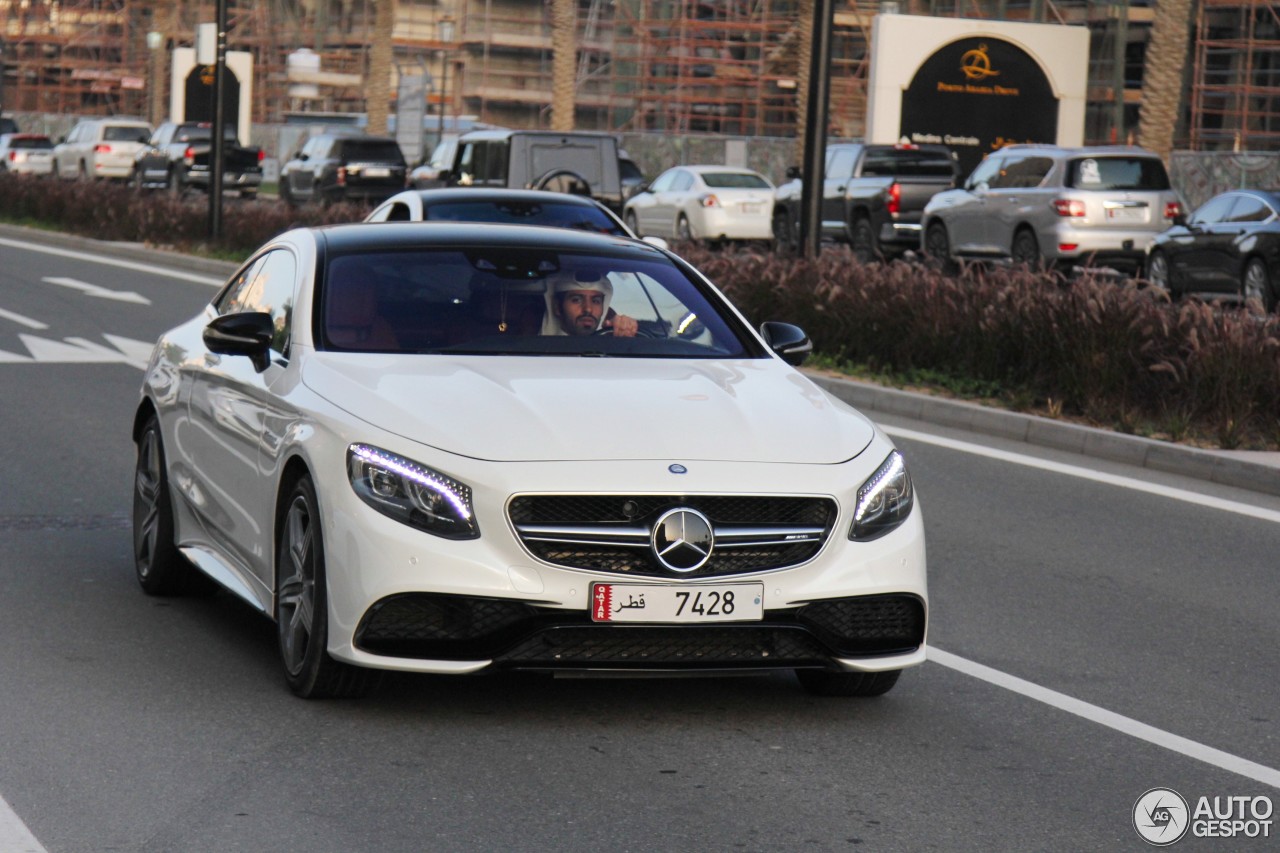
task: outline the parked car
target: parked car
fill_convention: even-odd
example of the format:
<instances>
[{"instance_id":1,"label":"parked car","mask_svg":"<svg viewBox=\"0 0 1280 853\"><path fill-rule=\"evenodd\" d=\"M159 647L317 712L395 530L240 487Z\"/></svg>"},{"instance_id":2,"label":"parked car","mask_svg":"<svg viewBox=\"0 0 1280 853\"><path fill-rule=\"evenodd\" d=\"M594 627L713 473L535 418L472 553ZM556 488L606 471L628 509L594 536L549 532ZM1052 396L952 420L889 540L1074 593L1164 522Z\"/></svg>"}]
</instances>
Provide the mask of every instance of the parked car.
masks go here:
<instances>
[{"instance_id":1,"label":"parked car","mask_svg":"<svg viewBox=\"0 0 1280 853\"><path fill-rule=\"evenodd\" d=\"M43 175L52 175L52 156L53 144L49 137L41 134L5 133L0 135L0 170L16 174Z\"/></svg>"},{"instance_id":2,"label":"parked car","mask_svg":"<svg viewBox=\"0 0 1280 853\"><path fill-rule=\"evenodd\" d=\"M458 145L457 135L446 138L437 144L426 162L412 169L409 176L409 185L416 189L432 189L447 186L449 172L452 166Z\"/></svg>"},{"instance_id":3,"label":"parked car","mask_svg":"<svg viewBox=\"0 0 1280 853\"><path fill-rule=\"evenodd\" d=\"M177 195L191 187L208 192L211 184L212 124L208 122L163 122L136 156L133 179L138 188L166 188ZM223 136L223 188L229 190L237 190L241 196L256 196L262 180L263 148L240 145L234 125L227 125Z\"/></svg>"},{"instance_id":4,"label":"parked car","mask_svg":"<svg viewBox=\"0 0 1280 853\"><path fill-rule=\"evenodd\" d=\"M346 201L380 202L405 188L408 169L402 151L394 138L343 133L326 133L310 137L299 152L282 167L279 182L279 193L282 200L291 205L312 202L327 204Z\"/></svg>"},{"instance_id":5,"label":"parked car","mask_svg":"<svg viewBox=\"0 0 1280 853\"><path fill-rule=\"evenodd\" d=\"M567 229L429 222L343 225L287 231L254 252L201 313L159 337L146 371L131 431L137 447L133 508L136 574L145 593L163 595L208 587L211 578L275 622L286 682L301 697L363 693L379 669L455 675L490 670L657 672L795 671L805 688L823 694L874 695L890 690L902 669L925 661L927 598L924 527L903 457L879 428L795 370L812 346L797 327L766 321L757 334L699 272L669 253L637 241ZM600 326L611 307L619 323Z\"/></svg>"},{"instance_id":6,"label":"parked car","mask_svg":"<svg viewBox=\"0 0 1280 853\"><path fill-rule=\"evenodd\" d=\"M619 151L619 172L624 202L642 190L648 182L639 166L629 157L625 151Z\"/></svg>"},{"instance_id":7,"label":"parked car","mask_svg":"<svg viewBox=\"0 0 1280 853\"><path fill-rule=\"evenodd\" d=\"M1155 238L1150 246L1146 263L1146 276L1152 283L1176 296L1191 292L1209 292L1237 294L1244 300L1257 300L1267 312L1274 311L1280 301L1280 192L1241 189L1214 196L1197 209L1185 222L1179 222Z\"/></svg>"},{"instance_id":8,"label":"parked car","mask_svg":"<svg viewBox=\"0 0 1280 853\"><path fill-rule=\"evenodd\" d=\"M1170 183L1164 164L1154 152L1127 146L1072 148L1043 145L1014 145L992 153L974 170L962 188L936 194L923 211L923 253L944 263L956 258L1000 258L1033 265L1043 263L1065 268L1075 265L1105 265L1131 272L1140 271L1150 242L1185 213L1181 199Z\"/></svg>"},{"instance_id":9,"label":"parked car","mask_svg":"<svg viewBox=\"0 0 1280 853\"><path fill-rule=\"evenodd\" d=\"M58 177L72 179L106 178L124 180L132 177L135 159L138 153L147 143L151 135L151 126L143 120L113 118L98 118L79 121L67 136L53 148L53 170Z\"/></svg>"},{"instance_id":10,"label":"parked car","mask_svg":"<svg viewBox=\"0 0 1280 853\"><path fill-rule=\"evenodd\" d=\"M616 137L605 133L580 131L570 132L527 130L481 130L465 133L459 138L457 151L447 181L450 186L498 187L540 189L590 196L621 215L624 198Z\"/></svg>"},{"instance_id":11,"label":"parked car","mask_svg":"<svg viewBox=\"0 0 1280 853\"><path fill-rule=\"evenodd\" d=\"M934 194L955 187L959 180L959 165L954 153L943 145L834 143L826 147L821 208L821 238L851 245L860 263L895 257L920 246L922 211ZM802 207L802 183L798 167L787 171L791 180L776 189L773 211L773 233L778 247L792 251L798 246Z\"/></svg>"},{"instance_id":12,"label":"parked car","mask_svg":"<svg viewBox=\"0 0 1280 853\"><path fill-rule=\"evenodd\" d=\"M672 168L661 174L646 188L628 200L625 206L624 220L636 234L653 235L680 240L766 240L772 237L771 222L774 186L768 179L753 170L711 165L689 165Z\"/></svg>"}]
</instances>

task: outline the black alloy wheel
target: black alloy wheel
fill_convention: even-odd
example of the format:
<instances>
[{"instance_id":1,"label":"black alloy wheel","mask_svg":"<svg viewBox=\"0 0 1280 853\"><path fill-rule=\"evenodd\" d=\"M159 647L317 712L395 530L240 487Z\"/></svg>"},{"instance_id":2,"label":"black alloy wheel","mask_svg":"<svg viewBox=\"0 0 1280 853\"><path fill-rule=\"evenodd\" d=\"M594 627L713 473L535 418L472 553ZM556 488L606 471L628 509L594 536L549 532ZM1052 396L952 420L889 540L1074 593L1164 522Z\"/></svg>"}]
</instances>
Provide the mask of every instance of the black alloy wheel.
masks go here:
<instances>
[{"instance_id":1,"label":"black alloy wheel","mask_svg":"<svg viewBox=\"0 0 1280 853\"><path fill-rule=\"evenodd\" d=\"M1152 253L1148 259L1146 266L1146 277L1153 287L1164 292L1171 298L1175 295L1171 287L1170 269L1167 255L1162 251L1157 250Z\"/></svg>"},{"instance_id":2,"label":"black alloy wheel","mask_svg":"<svg viewBox=\"0 0 1280 853\"><path fill-rule=\"evenodd\" d=\"M216 590L216 584L191 564L176 547L174 519L159 422L154 413L144 425L138 438L133 495L132 526L136 576L143 591L150 595L209 594Z\"/></svg>"},{"instance_id":3,"label":"black alloy wheel","mask_svg":"<svg viewBox=\"0 0 1280 853\"><path fill-rule=\"evenodd\" d=\"M1241 284L1241 297L1246 303L1251 300L1256 300L1262 307L1265 313L1270 313L1276 309L1276 296L1273 290L1265 261L1261 258L1255 257L1250 259L1246 265Z\"/></svg>"},{"instance_id":4,"label":"black alloy wheel","mask_svg":"<svg viewBox=\"0 0 1280 853\"><path fill-rule=\"evenodd\" d=\"M1014 263L1023 264L1033 268L1039 265L1042 259L1037 240L1033 232L1026 228L1022 228L1016 233L1013 239L1011 250L1011 257Z\"/></svg>"},{"instance_id":5,"label":"black alloy wheel","mask_svg":"<svg viewBox=\"0 0 1280 853\"><path fill-rule=\"evenodd\" d=\"M276 568L277 584L275 611L278 642L288 685L301 698L346 698L366 695L381 679L381 672L352 666L334 660L327 652L328 632L327 594L323 537L317 497L311 479L304 475L297 480L288 494L278 523Z\"/></svg>"}]
</instances>

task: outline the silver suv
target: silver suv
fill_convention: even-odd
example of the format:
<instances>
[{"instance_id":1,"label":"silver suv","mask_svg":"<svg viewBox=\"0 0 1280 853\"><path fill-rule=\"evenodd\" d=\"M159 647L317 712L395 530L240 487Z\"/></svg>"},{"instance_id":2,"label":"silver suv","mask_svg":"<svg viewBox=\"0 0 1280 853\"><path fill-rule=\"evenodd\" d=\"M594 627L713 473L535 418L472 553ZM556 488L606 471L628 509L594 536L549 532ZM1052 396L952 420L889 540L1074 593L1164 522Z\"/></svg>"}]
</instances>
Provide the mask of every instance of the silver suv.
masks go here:
<instances>
[{"instance_id":1,"label":"silver suv","mask_svg":"<svg viewBox=\"0 0 1280 853\"><path fill-rule=\"evenodd\" d=\"M947 264L955 258L1003 258L1034 265L1043 263L1066 268L1079 264L1107 265L1133 272L1141 270L1147 248L1153 238L1183 216L1184 207L1158 155L1148 150L1125 146L1073 148L1043 145L1015 145L993 152L973 171L962 188L937 193L926 206L922 222L922 252Z\"/></svg>"}]
</instances>

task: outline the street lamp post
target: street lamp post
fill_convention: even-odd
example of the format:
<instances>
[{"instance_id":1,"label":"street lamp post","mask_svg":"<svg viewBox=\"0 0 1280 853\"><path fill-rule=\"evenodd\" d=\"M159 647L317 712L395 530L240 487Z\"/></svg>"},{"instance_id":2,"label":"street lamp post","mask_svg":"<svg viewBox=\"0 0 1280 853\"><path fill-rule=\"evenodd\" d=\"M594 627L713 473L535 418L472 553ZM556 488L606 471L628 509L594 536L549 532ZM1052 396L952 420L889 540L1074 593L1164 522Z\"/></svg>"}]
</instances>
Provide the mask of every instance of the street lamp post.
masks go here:
<instances>
[{"instance_id":1,"label":"street lamp post","mask_svg":"<svg viewBox=\"0 0 1280 853\"><path fill-rule=\"evenodd\" d=\"M444 141L445 112L448 101L448 81L449 49L447 45L451 43L454 35L454 23L451 18L445 17L438 23L438 34L441 42L447 46L440 51L442 68L438 120L438 138L437 143Z\"/></svg>"},{"instance_id":2,"label":"street lamp post","mask_svg":"<svg viewBox=\"0 0 1280 853\"><path fill-rule=\"evenodd\" d=\"M150 98L148 116L149 123L154 126L160 124L164 119L163 99L164 89L164 54L161 49L165 43L164 34L158 31L149 31L146 37L146 43L149 51L150 63Z\"/></svg>"}]
</instances>

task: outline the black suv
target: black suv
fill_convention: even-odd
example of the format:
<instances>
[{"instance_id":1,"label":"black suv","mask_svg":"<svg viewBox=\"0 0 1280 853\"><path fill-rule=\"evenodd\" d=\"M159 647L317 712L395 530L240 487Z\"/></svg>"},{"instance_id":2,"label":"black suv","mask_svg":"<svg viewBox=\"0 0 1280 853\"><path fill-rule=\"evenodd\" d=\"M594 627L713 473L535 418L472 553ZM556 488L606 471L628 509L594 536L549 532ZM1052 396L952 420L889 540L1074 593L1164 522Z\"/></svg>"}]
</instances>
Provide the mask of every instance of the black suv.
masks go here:
<instances>
[{"instance_id":1,"label":"black suv","mask_svg":"<svg viewBox=\"0 0 1280 853\"><path fill-rule=\"evenodd\" d=\"M475 186L540 189L590 196L620 216L625 197L619 150L616 138L606 133L578 131L567 132L536 130L483 130L468 132L460 137L453 164L445 182L447 186Z\"/></svg>"},{"instance_id":2,"label":"black suv","mask_svg":"<svg viewBox=\"0 0 1280 853\"><path fill-rule=\"evenodd\" d=\"M297 154L282 167L279 182L279 193L282 200L291 205L314 201L328 204L345 201L380 202L405 188L408 168L401 149L394 138L343 133L327 133L311 137Z\"/></svg>"}]
</instances>

